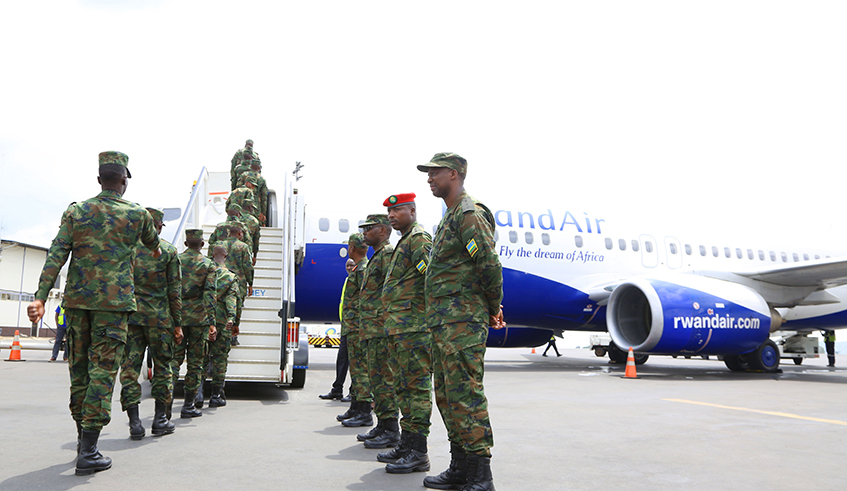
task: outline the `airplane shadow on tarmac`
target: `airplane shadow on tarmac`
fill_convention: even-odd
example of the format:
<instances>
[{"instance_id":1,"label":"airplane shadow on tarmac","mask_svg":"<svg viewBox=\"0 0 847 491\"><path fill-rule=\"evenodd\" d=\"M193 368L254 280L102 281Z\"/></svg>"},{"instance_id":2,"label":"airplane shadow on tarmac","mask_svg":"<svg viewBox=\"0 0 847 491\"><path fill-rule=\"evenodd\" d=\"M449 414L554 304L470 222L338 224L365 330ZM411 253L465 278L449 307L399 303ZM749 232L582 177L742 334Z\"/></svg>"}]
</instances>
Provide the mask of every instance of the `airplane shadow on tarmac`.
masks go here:
<instances>
[{"instance_id":1,"label":"airplane shadow on tarmac","mask_svg":"<svg viewBox=\"0 0 847 491\"><path fill-rule=\"evenodd\" d=\"M258 401L265 405L276 405L289 401L288 389L279 387L272 383L250 382L230 382L225 384L224 391L227 400L247 400ZM180 380L174 388L174 403L175 409L179 406L184 398L183 384ZM211 391L211 385L207 380L204 385L204 396L207 404Z\"/></svg>"},{"instance_id":2,"label":"airplane shadow on tarmac","mask_svg":"<svg viewBox=\"0 0 847 491\"><path fill-rule=\"evenodd\" d=\"M715 359L709 360L694 360L699 366L674 365L675 360L663 357L652 357L647 363L637 366L638 376L643 379L675 381L684 380L695 381L714 381L727 380L736 381L769 379L799 381L830 384L847 384L847 377L833 375L833 370L822 367L807 367L782 364L779 373L743 372L731 372L722 362ZM607 359L599 358L595 361L589 361L583 358L571 358L564 356L557 358L541 358L537 355L522 355L525 361L515 360L486 360L485 373L508 372L547 373L566 372L590 375L623 376L625 371L625 364L611 364Z\"/></svg>"}]
</instances>

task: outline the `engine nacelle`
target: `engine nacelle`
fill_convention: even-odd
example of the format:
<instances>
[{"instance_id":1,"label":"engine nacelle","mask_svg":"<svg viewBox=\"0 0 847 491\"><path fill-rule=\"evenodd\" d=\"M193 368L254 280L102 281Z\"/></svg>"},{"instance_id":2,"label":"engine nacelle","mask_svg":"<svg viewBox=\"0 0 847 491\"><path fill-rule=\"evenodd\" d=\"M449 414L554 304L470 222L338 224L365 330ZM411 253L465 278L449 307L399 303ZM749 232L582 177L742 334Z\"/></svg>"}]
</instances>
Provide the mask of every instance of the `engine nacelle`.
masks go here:
<instances>
[{"instance_id":1,"label":"engine nacelle","mask_svg":"<svg viewBox=\"0 0 847 491\"><path fill-rule=\"evenodd\" d=\"M674 276L673 282L648 278L638 278L622 283L611 294L607 312L607 325L614 343L625 351L630 347L636 352L673 354L680 353L723 355L747 353L757 349L769 336L772 321L771 309L759 294L750 288L731 282L693 275Z\"/></svg>"}]
</instances>

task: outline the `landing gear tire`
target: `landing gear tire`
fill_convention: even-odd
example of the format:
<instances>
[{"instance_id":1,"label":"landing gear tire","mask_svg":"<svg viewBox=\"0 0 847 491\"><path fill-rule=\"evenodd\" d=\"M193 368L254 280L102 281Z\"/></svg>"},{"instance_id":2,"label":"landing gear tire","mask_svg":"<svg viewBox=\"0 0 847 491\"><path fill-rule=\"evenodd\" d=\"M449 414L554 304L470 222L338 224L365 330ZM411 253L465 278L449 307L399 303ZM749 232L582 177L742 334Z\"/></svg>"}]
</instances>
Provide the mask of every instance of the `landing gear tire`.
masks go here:
<instances>
[{"instance_id":1,"label":"landing gear tire","mask_svg":"<svg viewBox=\"0 0 847 491\"><path fill-rule=\"evenodd\" d=\"M803 358L801 357L792 358L795 365L802 365L803 362Z\"/></svg>"},{"instance_id":2,"label":"landing gear tire","mask_svg":"<svg viewBox=\"0 0 847 491\"><path fill-rule=\"evenodd\" d=\"M625 364L627 360L627 353L618 348L614 343L615 342L610 342L608 350L608 354L611 361L618 364Z\"/></svg>"},{"instance_id":3,"label":"landing gear tire","mask_svg":"<svg viewBox=\"0 0 847 491\"><path fill-rule=\"evenodd\" d=\"M746 363L746 359L742 359L746 355L728 355L724 357L724 362L728 368L732 371L736 372L745 371L748 367Z\"/></svg>"},{"instance_id":4,"label":"landing gear tire","mask_svg":"<svg viewBox=\"0 0 847 491\"><path fill-rule=\"evenodd\" d=\"M648 359L650 355L636 353L635 355L634 353L634 360L636 365L641 365L645 363Z\"/></svg>"},{"instance_id":5,"label":"landing gear tire","mask_svg":"<svg viewBox=\"0 0 847 491\"><path fill-rule=\"evenodd\" d=\"M758 348L754 352L747 355L750 369L763 371L767 373L774 373L779 370L780 354L779 349L775 342L771 340L767 340Z\"/></svg>"}]
</instances>

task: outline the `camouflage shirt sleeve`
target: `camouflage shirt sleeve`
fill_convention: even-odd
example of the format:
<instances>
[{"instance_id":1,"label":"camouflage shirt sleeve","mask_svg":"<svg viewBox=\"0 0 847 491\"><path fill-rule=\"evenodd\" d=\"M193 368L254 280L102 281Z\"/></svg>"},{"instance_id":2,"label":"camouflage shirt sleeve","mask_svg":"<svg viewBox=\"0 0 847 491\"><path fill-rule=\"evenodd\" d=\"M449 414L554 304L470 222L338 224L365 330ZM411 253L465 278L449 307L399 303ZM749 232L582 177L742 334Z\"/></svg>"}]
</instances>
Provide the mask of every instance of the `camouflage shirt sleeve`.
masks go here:
<instances>
[{"instance_id":1,"label":"camouflage shirt sleeve","mask_svg":"<svg viewBox=\"0 0 847 491\"><path fill-rule=\"evenodd\" d=\"M182 281L180 260L175 248L171 250L171 256L167 266L168 299L172 320L175 326L182 326L182 306L181 285Z\"/></svg>"},{"instance_id":2,"label":"camouflage shirt sleeve","mask_svg":"<svg viewBox=\"0 0 847 491\"><path fill-rule=\"evenodd\" d=\"M58 232L51 245L39 280L38 289L35 296L36 299L46 302L51 288L55 283L61 269L68 259L72 250L72 228L71 209L74 205L73 203L63 214Z\"/></svg>"},{"instance_id":3,"label":"camouflage shirt sleeve","mask_svg":"<svg viewBox=\"0 0 847 491\"><path fill-rule=\"evenodd\" d=\"M207 271L206 277L203 290L203 304L205 308L206 315L205 320L205 325L210 326L215 324L215 311L216 299L217 279L218 273L216 263L212 262L211 266Z\"/></svg>"},{"instance_id":4,"label":"camouflage shirt sleeve","mask_svg":"<svg viewBox=\"0 0 847 491\"><path fill-rule=\"evenodd\" d=\"M141 226L140 240L147 248L154 252L160 248L159 236L151 216L145 209L144 211Z\"/></svg>"},{"instance_id":5,"label":"camouflage shirt sleeve","mask_svg":"<svg viewBox=\"0 0 847 491\"><path fill-rule=\"evenodd\" d=\"M226 318L225 324L230 322L235 323L236 319L237 310L241 301L239 293L238 279L236 277L226 292L225 304Z\"/></svg>"},{"instance_id":6,"label":"camouflage shirt sleeve","mask_svg":"<svg viewBox=\"0 0 847 491\"><path fill-rule=\"evenodd\" d=\"M488 304L489 315L498 315L502 298L502 268L495 250L493 218L488 210L477 203L473 209L463 209L462 219L460 229L461 239L471 257L482 290Z\"/></svg>"}]
</instances>

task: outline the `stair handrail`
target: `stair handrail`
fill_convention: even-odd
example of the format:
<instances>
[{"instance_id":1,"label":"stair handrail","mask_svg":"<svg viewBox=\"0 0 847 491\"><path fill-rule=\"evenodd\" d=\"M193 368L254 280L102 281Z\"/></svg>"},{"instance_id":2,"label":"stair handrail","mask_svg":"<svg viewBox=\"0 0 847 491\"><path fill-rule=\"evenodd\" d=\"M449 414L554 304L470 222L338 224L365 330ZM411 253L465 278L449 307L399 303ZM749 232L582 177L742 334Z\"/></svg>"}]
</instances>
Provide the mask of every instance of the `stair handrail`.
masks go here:
<instances>
[{"instance_id":1,"label":"stair handrail","mask_svg":"<svg viewBox=\"0 0 847 491\"><path fill-rule=\"evenodd\" d=\"M190 213L192 216L191 223L198 227L200 226L199 220L200 210L198 206L198 198L200 187L205 191L208 180L208 174L206 166L203 166L198 177L193 186L191 194L186 206L179 224L175 230L170 243L175 246L179 252L183 252L185 248L183 238L186 225Z\"/></svg>"}]
</instances>

